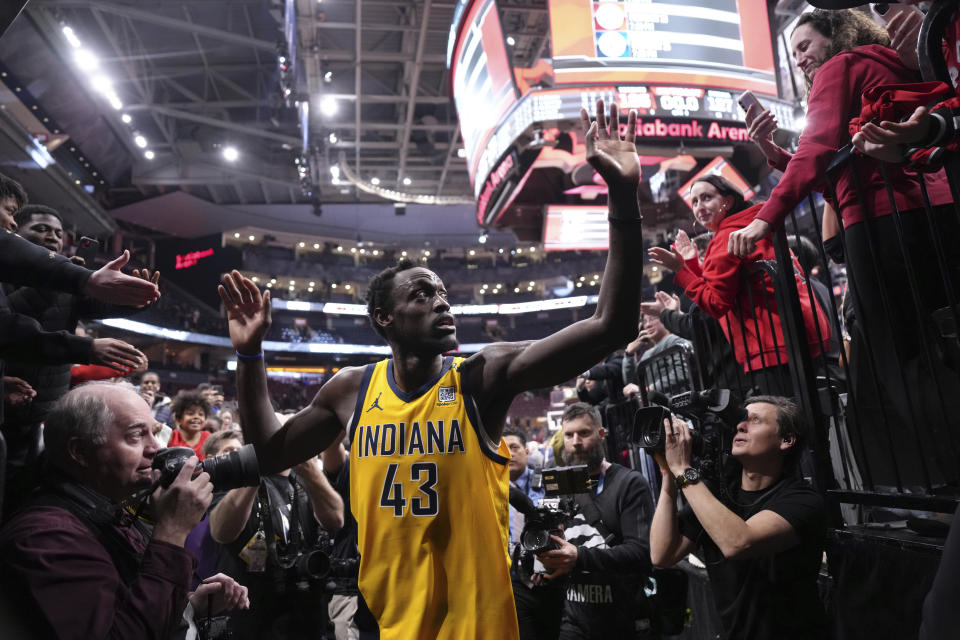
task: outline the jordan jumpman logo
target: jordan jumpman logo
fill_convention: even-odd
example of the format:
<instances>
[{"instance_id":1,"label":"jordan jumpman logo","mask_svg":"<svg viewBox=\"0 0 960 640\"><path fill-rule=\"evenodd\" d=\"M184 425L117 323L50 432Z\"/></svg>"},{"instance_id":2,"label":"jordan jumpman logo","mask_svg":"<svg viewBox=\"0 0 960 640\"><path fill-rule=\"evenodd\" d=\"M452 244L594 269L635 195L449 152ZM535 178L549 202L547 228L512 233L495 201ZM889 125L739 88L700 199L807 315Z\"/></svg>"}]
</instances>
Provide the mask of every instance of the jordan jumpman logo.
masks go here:
<instances>
[{"instance_id":1,"label":"jordan jumpman logo","mask_svg":"<svg viewBox=\"0 0 960 640\"><path fill-rule=\"evenodd\" d=\"M375 408L381 410L382 412L383 408L379 405L379 400L382 395L382 392L380 392L377 397L374 401L366 411L367 412L368 412Z\"/></svg>"}]
</instances>

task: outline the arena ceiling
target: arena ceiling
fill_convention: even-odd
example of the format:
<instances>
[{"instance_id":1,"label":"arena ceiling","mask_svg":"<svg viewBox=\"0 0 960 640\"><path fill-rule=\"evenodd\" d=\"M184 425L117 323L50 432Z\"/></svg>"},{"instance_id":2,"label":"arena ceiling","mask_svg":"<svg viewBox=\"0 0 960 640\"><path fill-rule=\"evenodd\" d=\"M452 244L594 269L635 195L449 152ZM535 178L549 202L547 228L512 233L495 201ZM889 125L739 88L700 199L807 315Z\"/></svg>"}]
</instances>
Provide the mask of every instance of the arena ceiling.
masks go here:
<instances>
[{"instance_id":1,"label":"arena ceiling","mask_svg":"<svg viewBox=\"0 0 960 640\"><path fill-rule=\"evenodd\" d=\"M419 194L469 196L465 162L458 157L459 139L456 115L450 99L445 55L454 2L378 0L298 0L298 72L290 96L284 98L281 80L282 2L263 0L33 0L0 45L0 59L35 86L42 83L41 99L74 112L62 117L64 128L111 177L107 205L121 204L179 189L218 204L284 203L305 202L295 163L302 147L294 102L310 102L311 172L325 202L378 200L346 183L336 184L329 167L338 163L341 151L353 173L402 191ZM504 25L516 38L516 56L534 59L548 47L545 0L509 0L504 6ZM116 111L96 93L74 62L72 49L60 32L68 24L114 82L123 108ZM146 137L155 156L148 161L130 134L134 129ZM224 161L220 151L232 144L241 156L233 163ZM335 100L337 114L325 115L320 105L323 100ZM131 116L133 127L121 121L123 112Z\"/></svg>"},{"instance_id":2,"label":"arena ceiling","mask_svg":"<svg viewBox=\"0 0 960 640\"><path fill-rule=\"evenodd\" d=\"M446 53L454 0L296 0L298 69L292 79L282 72L283 0L32 0L0 42L0 62L14 74L76 147L75 155L98 171L97 200L107 210L145 202L176 190L221 207L226 220L231 206L310 205L312 188L323 204L385 202L330 172L342 163L349 173L404 193L471 198L455 110L450 97ZM529 67L550 52L547 0L497 0L516 64ZM67 25L99 62L95 72L83 69L62 30ZM299 176L303 144L296 103L310 104L306 180ZM95 87L97 74L109 75L122 108L114 108ZM175 229L180 214L158 205L153 217ZM783 0L778 14L795 14L802 1ZM463 233L476 234L476 220L463 215ZM224 147L235 147L239 158L231 162L223 158ZM336 113L324 111L332 100ZM137 134L148 143L140 147Z\"/></svg>"}]
</instances>

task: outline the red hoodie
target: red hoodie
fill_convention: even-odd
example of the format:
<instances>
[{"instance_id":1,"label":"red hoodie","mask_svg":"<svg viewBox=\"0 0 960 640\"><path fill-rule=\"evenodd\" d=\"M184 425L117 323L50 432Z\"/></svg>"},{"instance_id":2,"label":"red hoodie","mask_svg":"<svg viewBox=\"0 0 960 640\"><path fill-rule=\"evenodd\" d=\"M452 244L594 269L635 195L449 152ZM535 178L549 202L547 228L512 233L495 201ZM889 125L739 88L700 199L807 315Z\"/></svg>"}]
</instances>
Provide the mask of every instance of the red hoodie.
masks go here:
<instances>
[{"instance_id":1,"label":"red hoodie","mask_svg":"<svg viewBox=\"0 0 960 640\"><path fill-rule=\"evenodd\" d=\"M760 260L775 260L775 252L769 237L761 238L753 252L743 260L727 252L727 241L732 232L743 228L752 221L763 205L759 204L729 215L722 220L706 251L702 270L696 259L688 260L685 267L676 273L675 282L684 287L687 296L709 315L719 320L722 328L734 350L738 362L748 371L787 363L786 347L771 280L758 275L751 278L751 294L741 290L741 269ZM794 257L794 272L811 355L816 358L822 350L814 321L814 307L817 316L824 344L829 344L831 332L826 316L819 306L811 307L810 298L802 270ZM737 313L737 305L744 320L742 328Z\"/></svg>"},{"instance_id":2,"label":"red hoodie","mask_svg":"<svg viewBox=\"0 0 960 640\"><path fill-rule=\"evenodd\" d=\"M808 101L807 124L800 138L797 153L791 156L785 152L774 165L784 171L784 175L756 217L776 226L813 190L827 192L824 179L827 167L840 149L850 142L848 123L861 114L861 99L863 92L879 85L921 81L918 74L904 66L894 50L880 45L869 45L839 53L822 65L816 72ZM953 200L943 171L919 175L905 173L901 166L887 164L886 169L899 211L922 208L922 196L918 180L925 179L932 204L947 204ZM868 215L878 217L893 213L878 160L861 156L853 159ZM857 197L851 171L845 168L837 177L837 194L843 222L847 226L864 220L864 212Z\"/></svg>"}]
</instances>

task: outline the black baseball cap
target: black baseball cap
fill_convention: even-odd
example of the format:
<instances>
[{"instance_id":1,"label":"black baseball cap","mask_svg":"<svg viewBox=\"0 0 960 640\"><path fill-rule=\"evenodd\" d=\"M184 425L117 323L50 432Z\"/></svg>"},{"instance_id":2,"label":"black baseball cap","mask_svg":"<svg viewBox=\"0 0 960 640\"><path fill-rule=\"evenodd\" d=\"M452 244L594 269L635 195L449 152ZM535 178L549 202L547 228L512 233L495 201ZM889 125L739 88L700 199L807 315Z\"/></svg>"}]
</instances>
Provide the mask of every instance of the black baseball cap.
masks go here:
<instances>
[{"instance_id":1,"label":"black baseball cap","mask_svg":"<svg viewBox=\"0 0 960 640\"><path fill-rule=\"evenodd\" d=\"M822 9L835 10L852 8L868 4L860 0L807 0L810 5Z\"/></svg>"}]
</instances>

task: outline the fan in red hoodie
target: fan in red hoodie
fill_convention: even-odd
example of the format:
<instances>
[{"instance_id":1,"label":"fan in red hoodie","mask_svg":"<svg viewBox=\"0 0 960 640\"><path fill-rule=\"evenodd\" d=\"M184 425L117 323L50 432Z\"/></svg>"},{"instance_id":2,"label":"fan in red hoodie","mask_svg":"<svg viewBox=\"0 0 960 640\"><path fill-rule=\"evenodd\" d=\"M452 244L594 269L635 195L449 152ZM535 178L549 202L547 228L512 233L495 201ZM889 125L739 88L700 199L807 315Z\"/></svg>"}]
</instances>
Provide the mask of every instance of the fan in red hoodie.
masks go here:
<instances>
[{"instance_id":1,"label":"fan in red hoodie","mask_svg":"<svg viewBox=\"0 0 960 640\"><path fill-rule=\"evenodd\" d=\"M960 411L960 381L955 364L936 352L942 334L934 319L949 312L949 294L944 282L960 283L960 229L943 172L917 174L900 165L887 164L870 157L854 155L836 172L836 205L843 223L843 245L857 320L851 348L851 376L859 398L871 398L892 424L912 424L930 473L922 482L949 483L960 481L960 462L949 452L958 435L954 416ZM793 157L783 151L774 163L784 170L783 177L749 225L728 235L728 251L742 258L751 254L757 244L813 190L824 189L826 169L840 150L851 142L850 122L862 116L865 97L882 96L884 87L920 82L919 74L905 65L890 43L887 33L858 12L816 10L802 15L790 38L795 61L811 83L806 126ZM932 207L929 219L924 208L924 186ZM892 216L891 198L901 215ZM897 482L907 482L902 470ZM875 102L872 111L884 106ZM919 465L904 465L909 471ZM908 481L920 484L913 475Z\"/></svg>"},{"instance_id":2,"label":"fan in red hoodie","mask_svg":"<svg viewBox=\"0 0 960 640\"><path fill-rule=\"evenodd\" d=\"M691 201L697 221L716 234L706 249L702 267L698 260L695 249L686 247L686 235L680 232L677 252L657 247L649 249L651 261L676 272L675 282L684 288L687 296L709 315L719 320L739 362L747 373L754 372L751 381L764 393L791 395L787 362L787 351L771 279L758 274L747 275L746 269L758 260L776 260L773 246L768 238L761 238L753 252L743 259L728 253L726 249L729 234L748 225L762 205L749 205L736 188L720 176L708 175L696 180L691 188ZM802 270L794 257L794 270L811 356L817 357L829 341L830 329L825 315L818 306L812 306ZM743 281L749 282L750 290L741 289Z\"/></svg>"}]
</instances>

